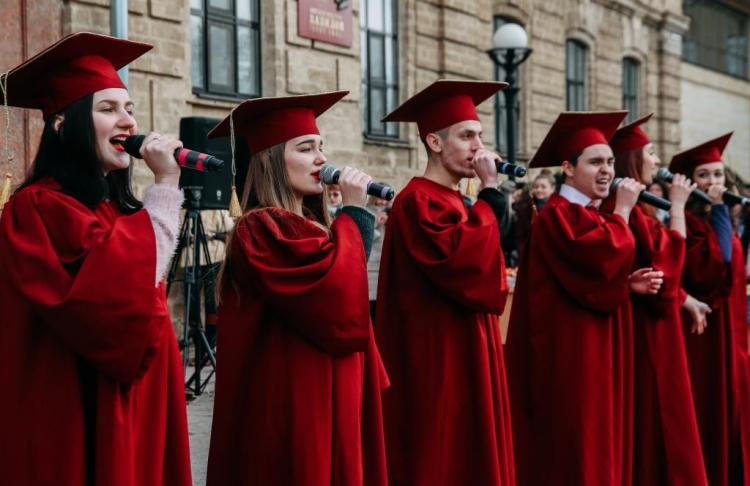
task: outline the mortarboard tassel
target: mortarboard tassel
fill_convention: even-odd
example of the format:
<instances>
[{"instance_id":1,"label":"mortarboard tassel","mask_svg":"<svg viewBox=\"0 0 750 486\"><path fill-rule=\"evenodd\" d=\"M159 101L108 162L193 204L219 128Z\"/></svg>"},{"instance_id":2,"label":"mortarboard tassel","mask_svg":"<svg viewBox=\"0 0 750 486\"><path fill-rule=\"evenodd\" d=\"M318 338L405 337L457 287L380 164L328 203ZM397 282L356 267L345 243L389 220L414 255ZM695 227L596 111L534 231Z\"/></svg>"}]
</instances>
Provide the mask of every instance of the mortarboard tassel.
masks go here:
<instances>
[{"instance_id":1,"label":"mortarboard tassel","mask_svg":"<svg viewBox=\"0 0 750 486\"><path fill-rule=\"evenodd\" d=\"M230 113L229 117L230 127L231 162L232 178L232 184L229 211L230 218L239 219L242 215L242 209L237 195L235 181L236 176L235 153L235 137L233 119L233 109Z\"/></svg>"},{"instance_id":2,"label":"mortarboard tassel","mask_svg":"<svg viewBox=\"0 0 750 486\"><path fill-rule=\"evenodd\" d=\"M5 179L2 186L0 190L0 210L2 210L4 206L8 201L10 196L12 175L9 173L5 173Z\"/></svg>"}]
</instances>

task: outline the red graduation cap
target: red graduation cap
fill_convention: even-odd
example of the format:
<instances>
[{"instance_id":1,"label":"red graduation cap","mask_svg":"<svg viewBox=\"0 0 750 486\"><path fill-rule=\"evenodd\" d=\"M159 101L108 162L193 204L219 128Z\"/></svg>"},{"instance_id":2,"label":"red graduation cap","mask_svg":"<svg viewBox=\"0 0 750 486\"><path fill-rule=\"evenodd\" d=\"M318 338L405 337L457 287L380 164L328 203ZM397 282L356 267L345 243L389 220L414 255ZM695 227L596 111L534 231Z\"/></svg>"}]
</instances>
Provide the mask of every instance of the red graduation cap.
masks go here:
<instances>
[{"instance_id":1,"label":"red graduation cap","mask_svg":"<svg viewBox=\"0 0 750 486\"><path fill-rule=\"evenodd\" d=\"M8 105L33 109L41 109L45 119L67 107L72 103L99 90L110 88L125 88L117 73L117 69L121 68L151 49L153 45L87 32L78 32L67 36L8 72L7 77L7 91Z\"/></svg>"},{"instance_id":2,"label":"red graduation cap","mask_svg":"<svg viewBox=\"0 0 750 486\"><path fill-rule=\"evenodd\" d=\"M633 122L622 127L616 131L609 144L615 154L623 154L632 150L639 149L647 145L651 142L648 136L640 127L652 118L653 112Z\"/></svg>"},{"instance_id":3,"label":"red graduation cap","mask_svg":"<svg viewBox=\"0 0 750 486\"><path fill-rule=\"evenodd\" d=\"M433 133L456 123L468 120L480 120L476 111L476 106L500 90L506 87L507 83L501 82L438 80L410 98L381 120L385 122L392 121L408 121L417 123L421 139L424 140L428 133Z\"/></svg>"},{"instance_id":4,"label":"red graduation cap","mask_svg":"<svg viewBox=\"0 0 750 486\"><path fill-rule=\"evenodd\" d=\"M228 117L232 116L234 131L242 136L246 141L250 150L253 154L296 137L311 134L320 134L315 119L348 94L348 91L337 91L319 94L270 98L258 98L245 101L233 109L232 113L213 128L208 135L210 139L230 135L230 121Z\"/></svg>"},{"instance_id":5,"label":"red graduation cap","mask_svg":"<svg viewBox=\"0 0 750 486\"><path fill-rule=\"evenodd\" d=\"M607 144L627 114L627 110L613 112L564 112L559 115L527 167L534 168L558 166L589 146L600 144Z\"/></svg>"},{"instance_id":6,"label":"red graduation cap","mask_svg":"<svg viewBox=\"0 0 750 486\"><path fill-rule=\"evenodd\" d=\"M680 173L692 177L692 173L697 166L713 162L722 161L722 155L725 148L734 132L730 132L679 153L673 156L669 168L673 173Z\"/></svg>"}]
</instances>

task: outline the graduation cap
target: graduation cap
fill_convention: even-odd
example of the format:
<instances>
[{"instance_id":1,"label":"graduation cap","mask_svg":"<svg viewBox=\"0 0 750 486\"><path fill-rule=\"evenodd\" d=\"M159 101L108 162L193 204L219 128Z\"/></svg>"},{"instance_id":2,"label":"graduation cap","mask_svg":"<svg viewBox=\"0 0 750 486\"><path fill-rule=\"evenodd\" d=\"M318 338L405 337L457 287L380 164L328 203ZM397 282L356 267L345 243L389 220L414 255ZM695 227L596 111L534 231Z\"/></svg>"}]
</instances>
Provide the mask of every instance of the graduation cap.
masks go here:
<instances>
[{"instance_id":1,"label":"graduation cap","mask_svg":"<svg viewBox=\"0 0 750 486\"><path fill-rule=\"evenodd\" d=\"M609 142L609 144L615 154L623 154L632 150L639 149L647 145L651 142L648 136L640 127L652 118L653 112L628 124L617 130Z\"/></svg>"},{"instance_id":2,"label":"graduation cap","mask_svg":"<svg viewBox=\"0 0 750 486\"><path fill-rule=\"evenodd\" d=\"M283 97L249 99L235 107L228 116L215 126L208 134L209 139L230 136L232 151L232 175L236 178L237 169L234 152L235 148L234 137L238 134L245 140L250 151L253 154L299 136L320 133L315 119L348 94L348 91L337 91L318 94ZM240 217L242 212L237 195L236 185L233 181L229 212L232 217Z\"/></svg>"},{"instance_id":3,"label":"graduation cap","mask_svg":"<svg viewBox=\"0 0 750 486\"><path fill-rule=\"evenodd\" d=\"M42 110L44 120L78 100L99 90L110 88L126 88L117 74L117 69L121 68L151 49L153 45L120 39L104 35L85 32L80 32L69 35L7 72L0 74L0 102L4 107L8 120L8 106ZM6 174L0 194L0 210L7 201L10 193L10 174ZM12 165L12 156L7 148L8 163ZM9 127L5 126L5 138L7 144Z\"/></svg>"},{"instance_id":4,"label":"graduation cap","mask_svg":"<svg viewBox=\"0 0 750 486\"><path fill-rule=\"evenodd\" d=\"M448 80L438 80L410 98L381 120L385 122L398 121L417 122L420 137L423 141L428 133L433 133L457 123L468 120L480 121L475 107L508 85L503 82L468 81Z\"/></svg>"},{"instance_id":5,"label":"graduation cap","mask_svg":"<svg viewBox=\"0 0 750 486\"><path fill-rule=\"evenodd\" d=\"M725 148L734 132L730 132L679 153L673 156L669 166L669 170L674 173L680 173L691 177L695 168L701 165L713 162L722 161L722 155Z\"/></svg>"},{"instance_id":6,"label":"graduation cap","mask_svg":"<svg viewBox=\"0 0 750 486\"><path fill-rule=\"evenodd\" d=\"M45 119L80 99L97 91L109 88L126 88L117 74L118 70L151 49L153 45L87 32L80 32L68 35L51 46L11 70L4 76L5 88L2 102L10 106L42 110Z\"/></svg>"},{"instance_id":7,"label":"graduation cap","mask_svg":"<svg viewBox=\"0 0 750 486\"><path fill-rule=\"evenodd\" d=\"M348 94L348 91L337 91L318 94L283 97L250 99L235 107L230 114L209 132L208 138L230 136L232 130L244 138L253 154L296 137L311 134L320 134L315 119Z\"/></svg>"},{"instance_id":8,"label":"graduation cap","mask_svg":"<svg viewBox=\"0 0 750 486\"><path fill-rule=\"evenodd\" d=\"M599 144L607 144L627 114L627 110L613 112L564 112L559 115L535 154L529 163L529 168L551 167L561 165L563 161L569 160L576 154L581 152L587 147Z\"/></svg>"}]
</instances>

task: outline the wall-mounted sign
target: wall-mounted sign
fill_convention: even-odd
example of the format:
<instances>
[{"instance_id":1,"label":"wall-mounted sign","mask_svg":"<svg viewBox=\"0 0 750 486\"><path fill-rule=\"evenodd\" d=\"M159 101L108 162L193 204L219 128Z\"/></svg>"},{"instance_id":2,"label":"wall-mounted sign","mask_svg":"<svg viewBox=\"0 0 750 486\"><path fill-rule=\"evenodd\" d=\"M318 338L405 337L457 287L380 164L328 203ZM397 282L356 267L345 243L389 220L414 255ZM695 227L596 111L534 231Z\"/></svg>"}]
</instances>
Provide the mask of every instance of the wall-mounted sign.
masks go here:
<instances>
[{"instance_id":1,"label":"wall-mounted sign","mask_svg":"<svg viewBox=\"0 0 750 486\"><path fill-rule=\"evenodd\" d=\"M347 47L352 47L352 9L350 0L298 0L298 35L302 37Z\"/></svg>"}]
</instances>

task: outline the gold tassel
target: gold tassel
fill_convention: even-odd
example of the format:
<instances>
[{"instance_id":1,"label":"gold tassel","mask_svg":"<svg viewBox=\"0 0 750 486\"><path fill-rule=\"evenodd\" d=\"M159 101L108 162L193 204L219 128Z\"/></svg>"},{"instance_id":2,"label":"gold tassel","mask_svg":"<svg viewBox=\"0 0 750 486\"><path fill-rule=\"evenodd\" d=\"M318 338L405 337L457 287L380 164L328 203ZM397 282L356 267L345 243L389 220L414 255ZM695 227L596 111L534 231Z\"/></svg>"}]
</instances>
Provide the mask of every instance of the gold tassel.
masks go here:
<instances>
[{"instance_id":1,"label":"gold tassel","mask_svg":"<svg viewBox=\"0 0 750 486\"><path fill-rule=\"evenodd\" d=\"M229 210L229 216L235 219L242 217L242 209L240 205L235 186L233 184L231 192L231 196Z\"/></svg>"},{"instance_id":2,"label":"gold tassel","mask_svg":"<svg viewBox=\"0 0 750 486\"><path fill-rule=\"evenodd\" d=\"M468 179L465 194L467 196L474 198L477 196L477 192L474 185L474 180L472 179Z\"/></svg>"},{"instance_id":3,"label":"gold tassel","mask_svg":"<svg viewBox=\"0 0 750 486\"><path fill-rule=\"evenodd\" d=\"M10 197L11 187L12 174L6 172L5 179L2 186L0 190L0 210L2 210L4 206L8 201Z\"/></svg>"}]
</instances>

